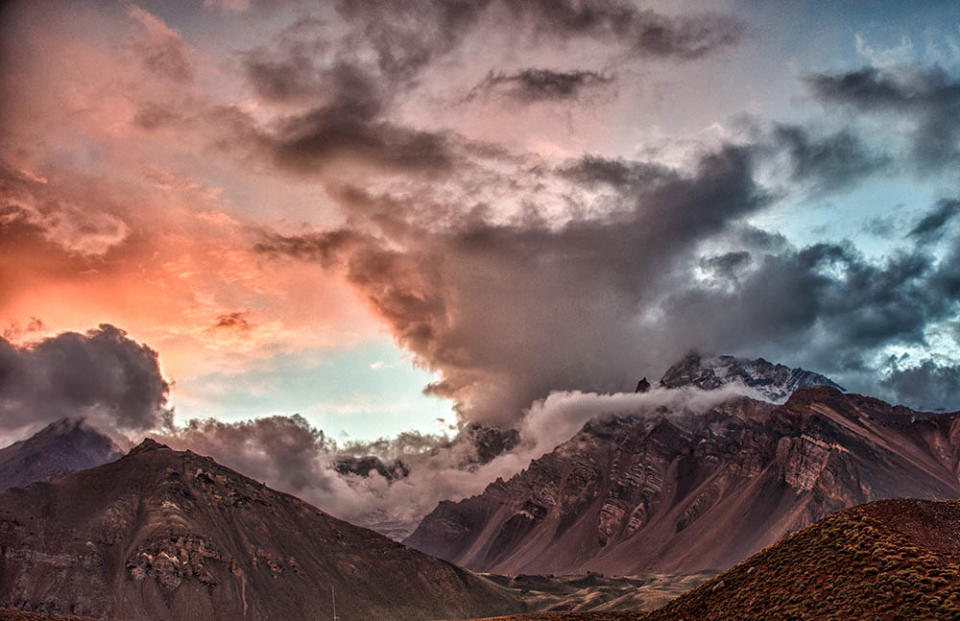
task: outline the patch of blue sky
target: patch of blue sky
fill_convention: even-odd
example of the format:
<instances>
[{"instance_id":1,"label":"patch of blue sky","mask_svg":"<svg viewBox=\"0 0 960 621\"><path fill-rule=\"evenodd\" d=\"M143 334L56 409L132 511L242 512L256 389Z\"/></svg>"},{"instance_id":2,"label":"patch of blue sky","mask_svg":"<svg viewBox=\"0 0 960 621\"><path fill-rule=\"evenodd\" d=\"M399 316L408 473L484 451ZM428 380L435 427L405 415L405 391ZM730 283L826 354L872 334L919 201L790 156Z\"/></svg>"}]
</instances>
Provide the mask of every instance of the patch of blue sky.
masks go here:
<instances>
[{"instance_id":1,"label":"patch of blue sky","mask_svg":"<svg viewBox=\"0 0 960 621\"><path fill-rule=\"evenodd\" d=\"M191 418L214 417L226 422L272 415L300 414L335 440L370 440L412 430L428 433L448 432L447 424L437 420L455 421L450 402L421 394L423 387L438 378L433 374L415 366L409 356L388 338L384 337L353 348L341 350L310 350L293 354L285 354L261 361L254 368L234 374L219 372L179 382L174 387L171 395L179 424Z\"/></svg>"},{"instance_id":2,"label":"patch of blue sky","mask_svg":"<svg viewBox=\"0 0 960 621\"><path fill-rule=\"evenodd\" d=\"M791 244L800 247L822 242L835 243L850 241L869 260L880 260L900 249L907 249L914 243L907 234L944 194L928 184L921 184L905 177L878 178L858 188L843 194L816 198L801 199L769 209L750 218L749 223L762 229L784 235Z\"/></svg>"}]
</instances>

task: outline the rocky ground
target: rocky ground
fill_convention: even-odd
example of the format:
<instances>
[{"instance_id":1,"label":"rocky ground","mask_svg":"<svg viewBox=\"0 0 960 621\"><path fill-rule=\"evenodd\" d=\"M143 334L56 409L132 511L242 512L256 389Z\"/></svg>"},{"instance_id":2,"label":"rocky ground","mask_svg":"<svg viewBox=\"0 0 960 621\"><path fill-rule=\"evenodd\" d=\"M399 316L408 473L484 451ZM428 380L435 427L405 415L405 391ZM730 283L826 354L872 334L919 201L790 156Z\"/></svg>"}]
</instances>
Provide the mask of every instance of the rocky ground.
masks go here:
<instances>
[{"instance_id":1,"label":"rocky ground","mask_svg":"<svg viewBox=\"0 0 960 621\"><path fill-rule=\"evenodd\" d=\"M621 610L648 611L659 607L715 576L716 571L689 575L654 574L634 577L607 577L597 574L566 576L536 576L522 575L511 577L492 575L483 576L516 594L526 605L529 610L545 612L617 611Z\"/></svg>"},{"instance_id":2,"label":"rocky ground","mask_svg":"<svg viewBox=\"0 0 960 621\"><path fill-rule=\"evenodd\" d=\"M505 616L475 620L473 621L635 621L643 618L643 613L617 612L608 612L578 613L538 613L525 615Z\"/></svg>"},{"instance_id":3,"label":"rocky ground","mask_svg":"<svg viewBox=\"0 0 960 621\"><path fill-rule=\"evenodd\" d=\"M28 612L11 609L0 609L0 621L104 621L101 619L95 619L91 617L86 617L66 616L32 612Z\"/></svg>"}]
</instances>

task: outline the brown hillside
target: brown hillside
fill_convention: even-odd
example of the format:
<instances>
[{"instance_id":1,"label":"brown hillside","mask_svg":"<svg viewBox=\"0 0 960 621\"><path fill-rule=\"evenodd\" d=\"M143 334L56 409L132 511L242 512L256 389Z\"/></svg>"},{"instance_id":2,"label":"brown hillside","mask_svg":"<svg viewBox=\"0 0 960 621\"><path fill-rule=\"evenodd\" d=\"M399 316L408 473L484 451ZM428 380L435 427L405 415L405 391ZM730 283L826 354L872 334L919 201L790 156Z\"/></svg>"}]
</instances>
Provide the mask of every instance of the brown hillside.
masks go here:
<instances>
[{"instance_id":1,"label":"brown hillside","mask_svg":"<svg viewBox=\"0 0 960 621\"><path fill-rule=\"evenodd\" d=\"M701 621L733 619L751 620L772 619L960 619L960 501L887 500L860 506L829 517L768 548L642 619L648 621L685 619Z\"/></svg>"},{"instance_id":2,"label":"brown hillside","mask_svg":"<svg viewBox=\"0 0 960 621\"><path fill-rule=\"evenodd\" d=\"M523 610L522 605L502 588L446 562L425 555L368 530L342 522L293 497L272 490L205 457L176 451L148 440L118 461L0 495L0 606L49 613L86 615L137 621L309 621L332 618L331 588L336 588L336 610L342 621L403 620L474 617Z\"/></svg>"}]
</instances>

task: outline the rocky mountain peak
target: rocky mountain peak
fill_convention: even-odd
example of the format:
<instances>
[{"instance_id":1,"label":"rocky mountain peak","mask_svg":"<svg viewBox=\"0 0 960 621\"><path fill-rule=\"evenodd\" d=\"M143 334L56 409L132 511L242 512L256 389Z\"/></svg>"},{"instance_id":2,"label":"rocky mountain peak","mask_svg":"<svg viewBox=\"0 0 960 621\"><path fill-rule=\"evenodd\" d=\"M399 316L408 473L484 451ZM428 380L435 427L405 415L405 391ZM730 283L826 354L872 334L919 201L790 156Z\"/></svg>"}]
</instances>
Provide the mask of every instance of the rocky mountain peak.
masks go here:
<instances>
[{"instance_id":1,"label":"rocky mountain peak","mask_svg":"<svg viewBox=\"0 0 960 621\"><path fill-rule=\"evenodd\" d=\"M73 471L96 466L116 460L123 454L120 448L106 435L87 423L84 418L62 418L51 423L29 438L17 442L0 450L0 491L13 487L23 487L37 481L48 481Z\"/></svg>"},{"instance_id":2,"label":"rocky mountain peak","mask_svg":"<svg viewBox=\"0 0 960 621\"><path fill-rule=\"evenodd\" d=\"M127 455L134 455L146 452L165 449L170 451L170 447L151 438L145 438L141 443L129 451Z\"/></svg>"},{"instance_id":3,"label":"rocky mountain peak","mask_svg":"<svg viewBox=\"0 0 960 621\"><path fill-rule=\"evenodd\" d=\"M797 389L807 386L827 386L843 391L842 387L823 375L800 368L791 368L781 364L772 363L762 358L753 359L741 358L728 355L706 356L696 352L690 352L666 371L660 381L660 385L667 388L677 388L685 386L695 386L705 390L713 390L732 383L738 383L754 390L758 396L775 403L782 403Z\"/></svg>"},{"instance_id":4,"label":"rocky mountain peak","mask_svg":"<svg viewBox=\"0 0 960 621\"><path fill-rule=\"evenodd\" d=\"M84 427L91 429L86 423L85 417L65 417L51 423L39 431L35 436L42 437L65 435Z\"/></svg>"}]
</instances>

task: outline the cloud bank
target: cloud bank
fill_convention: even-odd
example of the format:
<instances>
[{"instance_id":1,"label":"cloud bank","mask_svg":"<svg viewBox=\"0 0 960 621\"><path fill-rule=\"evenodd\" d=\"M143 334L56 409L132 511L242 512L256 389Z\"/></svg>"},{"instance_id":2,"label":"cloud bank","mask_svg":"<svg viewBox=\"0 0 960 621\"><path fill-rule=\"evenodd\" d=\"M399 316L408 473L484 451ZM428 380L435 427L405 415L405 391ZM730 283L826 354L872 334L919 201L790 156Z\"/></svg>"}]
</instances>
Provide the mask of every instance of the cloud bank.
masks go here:
<instances>
[{"instance_id":1,"label":"cloud bank","mask_svg":"<svg viewBox=\"0 0 960 621\"><path fill-rule=\"evenodd\" d=\"M16 345L0 337L0 420L5 431L56 420L60 418L82 416L109 428L129 432L137 432L171 425L172 412L167 405L169 386L160 373L156 352L144 345L127 338L126 333L112 325L103 324L99 328L82 333L67 332L26 345Z\"/></svg>"}]
</instances>

